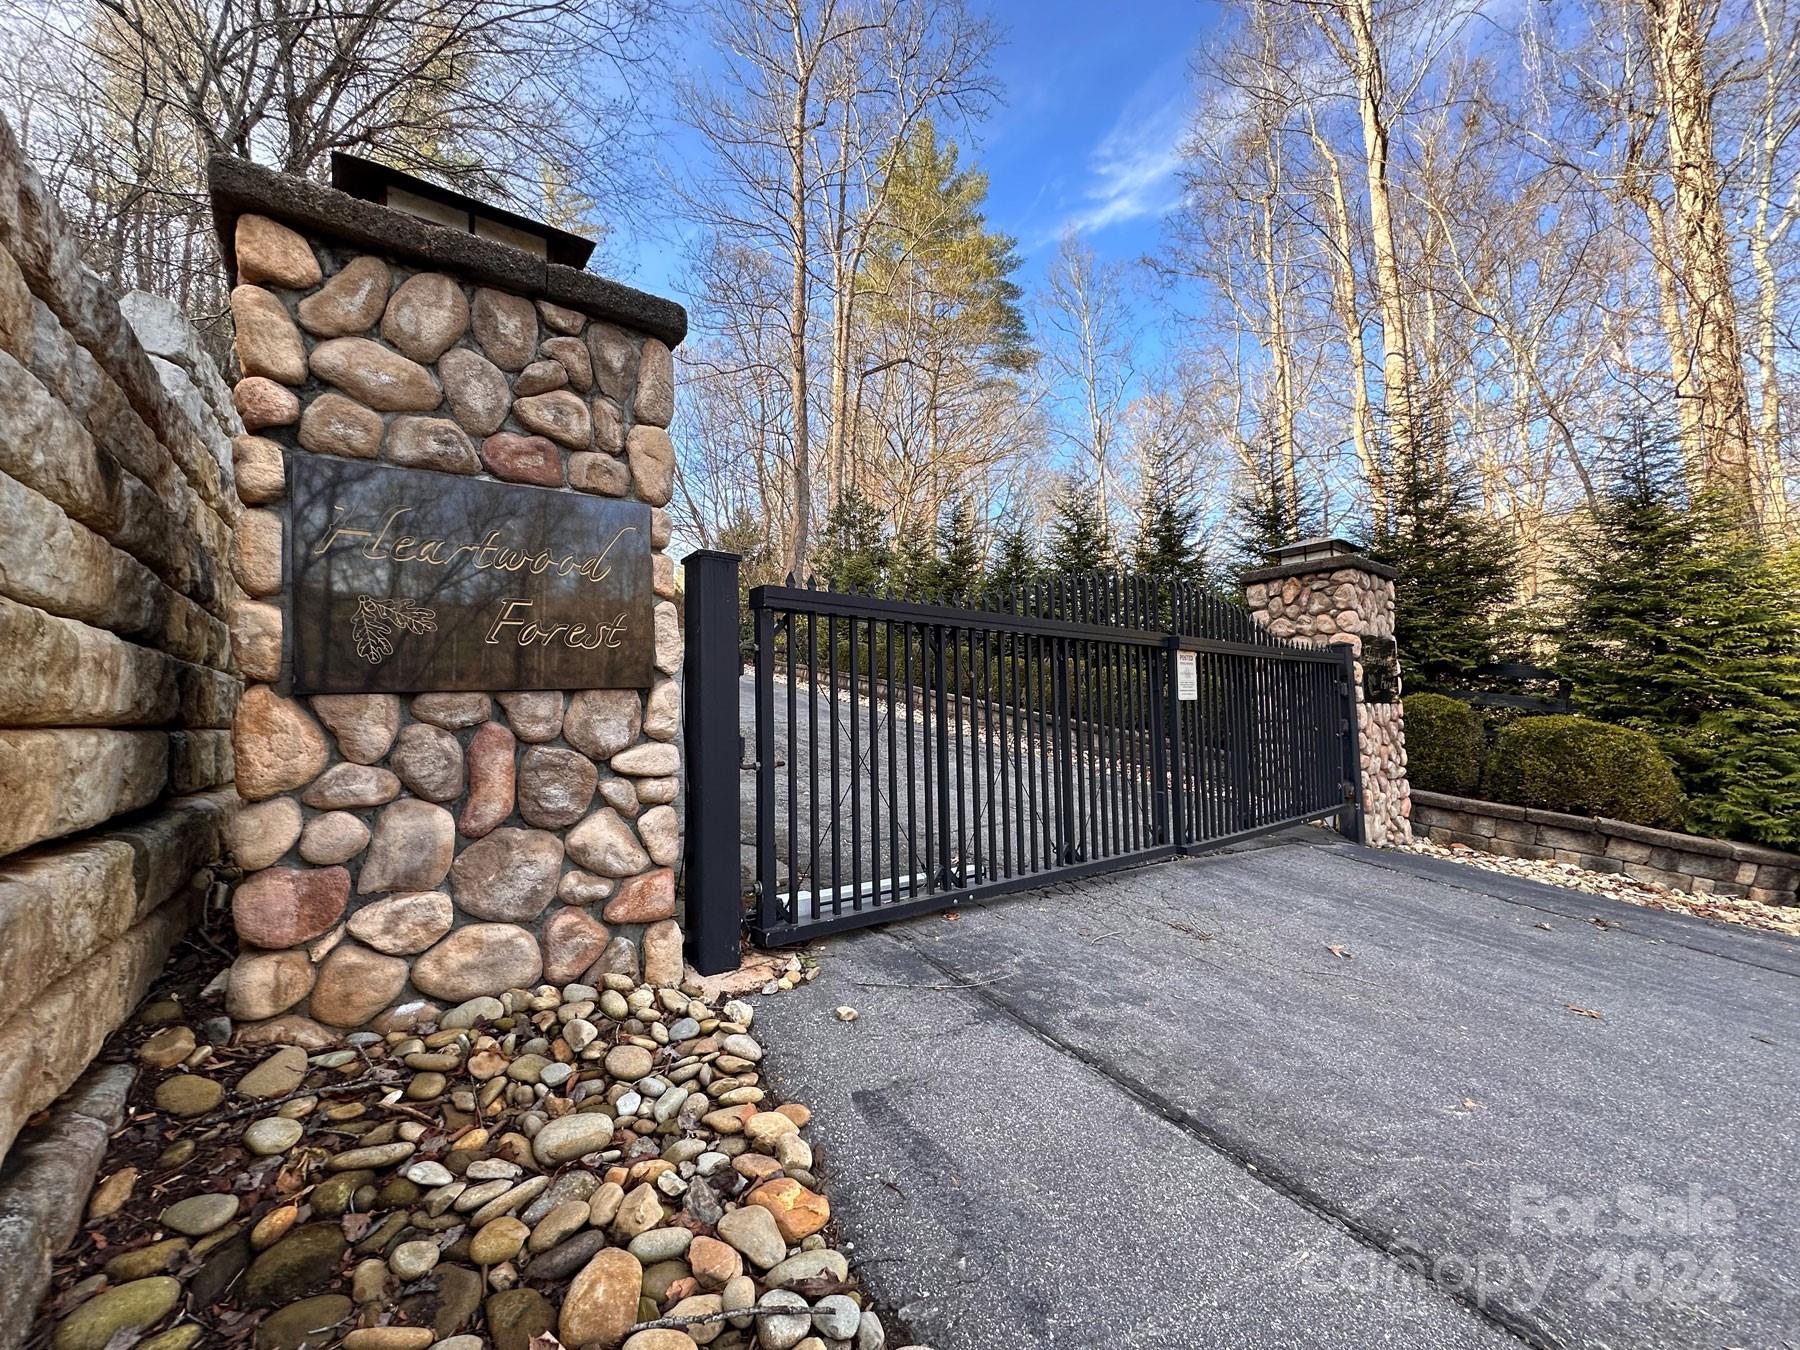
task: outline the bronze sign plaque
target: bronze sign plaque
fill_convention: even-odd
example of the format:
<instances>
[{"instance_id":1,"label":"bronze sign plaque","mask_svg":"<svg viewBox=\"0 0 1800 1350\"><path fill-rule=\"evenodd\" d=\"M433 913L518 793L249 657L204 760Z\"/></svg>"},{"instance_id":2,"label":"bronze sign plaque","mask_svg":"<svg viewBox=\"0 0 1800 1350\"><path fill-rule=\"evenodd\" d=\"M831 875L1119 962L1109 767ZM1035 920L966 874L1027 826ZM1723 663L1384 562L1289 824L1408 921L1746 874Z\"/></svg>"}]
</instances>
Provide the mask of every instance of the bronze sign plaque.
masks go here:
<instances>
[{"instance_id":1,"label":"bronze sign plaque","mask_svg":"<svg viewBox=\"0 0 1800 1350\"><path fill-rule=\"evenodd\" d=\"M302 454L290 454L286 542L293 691L299 693L612 688L647 688L652 682L653 641L650 508L640 503Z\"/></svg>"}]
</instances>

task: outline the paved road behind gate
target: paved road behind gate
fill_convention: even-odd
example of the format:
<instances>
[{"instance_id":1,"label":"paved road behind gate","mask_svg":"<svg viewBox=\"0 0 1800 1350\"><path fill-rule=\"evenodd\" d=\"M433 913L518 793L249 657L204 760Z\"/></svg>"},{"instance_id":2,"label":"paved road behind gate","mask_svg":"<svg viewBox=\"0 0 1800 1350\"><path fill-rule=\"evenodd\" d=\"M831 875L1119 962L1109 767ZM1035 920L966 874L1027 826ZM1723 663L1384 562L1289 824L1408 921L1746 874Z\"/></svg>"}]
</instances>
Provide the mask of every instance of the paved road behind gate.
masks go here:
<instances>
[{"instance_id":1,"label":"paved road behind gate","mask_svg":"<svg viewBox=\"0 0 1800 1350\"><path fill-rule=\"evenodd\" d=\"M844 1231L866 1249L871 1283L935 1350L1197 1346L1781 1346L1800 1338L1800 1289L1792 1270L1799 1223L1800 945L1419 859L1338 845L1287 843L1127 872L830 940L815 984L760 1003L759 1020L777 1031L776 1085L819 1110L816 1132ZM847 1025L831 1015L843 1003L862 1013Z\"/></svg>"}]
</instances>

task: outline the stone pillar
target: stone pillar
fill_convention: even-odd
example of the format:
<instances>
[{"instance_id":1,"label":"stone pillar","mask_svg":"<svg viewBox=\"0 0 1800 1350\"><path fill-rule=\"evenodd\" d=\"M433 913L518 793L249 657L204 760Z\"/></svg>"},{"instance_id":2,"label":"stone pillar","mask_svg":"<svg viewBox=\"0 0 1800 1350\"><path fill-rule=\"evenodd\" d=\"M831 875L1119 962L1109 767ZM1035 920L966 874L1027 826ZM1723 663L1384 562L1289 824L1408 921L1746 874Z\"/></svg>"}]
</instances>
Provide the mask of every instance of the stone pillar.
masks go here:
<instances>
[{"instance_id":1,"label":"stone pillar","mask_svg":"<svg viewBox=\"0 0 1800 1350\"><path fill-rule=\"evenodd\" d=\"M1320 644L1347 643L1355 650L1362 791L1368 842L1376 846L1409 841L1411 808L1396 646L1394 570L1359 553L1341 538L1297 542L1274 550L1270 565L1244 575L1246 604L1257 621L1276 637Z\"/></svg>"},{"instance_id":2,"label":"stone pillar","mask_svg":"<svg viewBox=\"0 0 1800 1350\"><path fill-rule=\"evenodd\" d=\"M673 355L687 324L681 307L507 245L232 159L209 165L217 226L235 287L230 297L240 375L233 396L248 432L233 445L244 511L230 563L247 597L232 607L231 628L247 686L233 729L238 792L244 803L227 836L244 876L231 902L242 951L231 972L227 1007L240 1020L284 1019L267 1034L304 1038L318 1024L391 1028L434 1019L443 1007L514 988L598 981L609 974L673 985L684 973L673 868L680 856L680 633L666 506L672 491ZM282 542L301 504L286 499L301 460L375 461L427 472L466 494L482 479L648 504L654 630L629 635L655 648L648 688L439 690L299 696L293 691L294 581Z\"/></svg>"}]
</instances>

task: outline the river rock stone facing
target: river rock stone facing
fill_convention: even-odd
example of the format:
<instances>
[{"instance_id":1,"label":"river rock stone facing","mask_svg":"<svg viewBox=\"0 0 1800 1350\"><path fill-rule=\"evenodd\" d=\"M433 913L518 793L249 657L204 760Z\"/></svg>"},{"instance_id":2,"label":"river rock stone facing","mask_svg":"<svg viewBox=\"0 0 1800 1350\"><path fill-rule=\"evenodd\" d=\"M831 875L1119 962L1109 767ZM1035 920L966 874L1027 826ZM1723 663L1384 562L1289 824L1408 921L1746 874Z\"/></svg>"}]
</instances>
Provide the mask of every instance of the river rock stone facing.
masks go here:
<instances>
[{"instance_id":1,"label":"river rock stone facing","mask_svg":"<svg viewBox=\"0 0 1800 1350\"><path fill-rule=\"evenodd\" d=\"M640 332L618 310L610 298L580 306L510 289L482 261L489 244L471 240L455 262L419 255L415 223L368 208L391 226L394 252L336 239L315 215L284 220L290 202L323 190L268 178L266 207L230 210L237 249L238 404L262 430L234 450L245 514L230 561L244 595L232 602L231 627L250 686L238 704L232 742L244 812L230 833L233 856L245 873L235 911L246 950L232 968L230 1002L239 1014L360 1025L438 1000L496 995L536 979L680 974L679 901L669 867L680 855L679 663L666 511L673 471L674 365L666 331ZM283 457L326 454L563 491L598 491L648 504L657 602L651 643L658 675L654 689L511 691L478 691L288 696L275 692L285 671L281 547L286 502Z\"/></svg>"}]
</instances>

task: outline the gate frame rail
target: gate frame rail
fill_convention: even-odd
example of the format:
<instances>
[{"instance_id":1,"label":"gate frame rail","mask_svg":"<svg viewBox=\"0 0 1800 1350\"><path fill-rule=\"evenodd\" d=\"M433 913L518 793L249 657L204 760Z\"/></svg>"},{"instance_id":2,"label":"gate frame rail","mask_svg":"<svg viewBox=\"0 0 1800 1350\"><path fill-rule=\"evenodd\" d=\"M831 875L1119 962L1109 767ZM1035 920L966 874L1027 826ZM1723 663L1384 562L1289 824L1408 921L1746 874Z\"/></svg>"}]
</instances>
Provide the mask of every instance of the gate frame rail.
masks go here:
<instances>
[{"instance_id":1,"label":"gate frame rail","mask_svg":"<svg viewBox=\"0 0 1800 1350\"><path fill-rule=\"evenodd\" d=\"M736 968L746 930L761 945L774 946L1167 859L1208 853L1296 825L1329 819L1352 842L1364 842L1354 648L1348 643L1317 647L1253 642L1058 619L997 609L974 609L785 585L761 585L749 591L755 694L754 758L746 765L739 716L743 657L738 556L709 550L689 554L683 561L686 606L683 708L686 781L686 928L689 959L703 975ZM898 622L935 630L1000 631L1036 637L1143 647L1158 655L1148 663L1154 686L1150 701L1154 842L1150 847L916 896L854 910L792 922L778 906L775 836L776 764L774 690L776 612L872 622ZM1301 814L1198 840L1185 838L1180 694L1175 667L1183 651L1338 666L1341 801ZM743 859L741 774L753 769L756 775L751 911L746 915ZM944 700L942 683L932 679L936 698Z\"/></svg>"}]
</instances>

